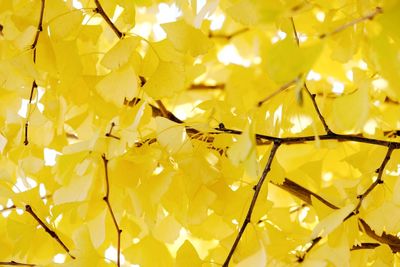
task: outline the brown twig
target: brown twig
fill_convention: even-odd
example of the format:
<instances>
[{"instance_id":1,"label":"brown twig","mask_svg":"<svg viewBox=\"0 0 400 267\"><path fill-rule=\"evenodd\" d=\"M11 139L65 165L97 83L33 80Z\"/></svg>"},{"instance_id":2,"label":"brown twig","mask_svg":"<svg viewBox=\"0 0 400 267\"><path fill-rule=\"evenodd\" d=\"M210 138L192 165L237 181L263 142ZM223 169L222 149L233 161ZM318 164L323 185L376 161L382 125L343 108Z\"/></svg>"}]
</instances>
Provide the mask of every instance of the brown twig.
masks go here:
<instances>
[{"instance_id":1,"label":"brown twig","mask_svg":"<svg viewBox=\"0 0 400 267\"><path fill-rule=\"evenodd\" d=\"M248 224L251 220L251 218L257 199L262 187L266 177L270 170L271 166L273 160L277 150L279 147L281 143L279 142L274 142L269 156L268 161L260 178L258 182L254 188L254 193L249 207L246 216L242 225L231 248L225 261L222 266L224 267L228 267L229 263L242 236Z\"/></svg>"},{"instance_id":2,"label":"brown twig","mask_svg":"<svg viewBox=\"0 0 400 267\"><path fill-rule=\"evenodd\" d=\"M326 133L329 134L333 134L333 133L330 129L325 120L315 100L316 96L315 94L311 94L310 90L308 88L306 83L304 83L304 87L306 92L309 96L313 104L315 111L316 111L319 118L321 122L322 123Z\"/></svg>"},{"instance_id":3,"label":"brown twig","mask_svg":"<svg viewBox=\"0 0 400 267\"><path fill-rule=\"evenodd\" d=\"M387 244L391 249L393 253L395 253L400 252L400 241L399 237L394 235L388 234L384 232L380 235L376 234L374 230L362 219L360 217L359 221L361 226L364 232L370 237L384 244Z\"/></svg>"},{"instance_id":4,"label":"brown twig","mask_svg":"<svg viewBox=\"0 0 400 267\"><path fill-rule=\"evenodd\" d=\"M30 47L33 51L33 62L35 65L36 61L36 49L40 34L43 30L43 21L45 5L45 0L41 0L41 4L39 20L35 36L33 42ZM30 92L30 94L28 106L27 116L24 127L24 145L29 145L28 129L29 125L29 121L31 106L33 99L34 92L36 91L37 87L37 85L36 80L33 80Z\"/></svg>"},{"instance_id":5,"label":"brown twig","mask_svg":"<svg viewBox=\"0 0 400 267\"><path fill-rule=\"evenodd\" d=\"M199 84L191 84L191 86L187 89L192 90L217 90L215 89L221 90L225 89L225 84L222 83L213 85L209 85L201 83Z\"/></svg>"},{"instance_id":6,"label":"brown twig","mask_svg":"<svg viewBox=\"0 0 400 267\"><path fill-rule=\"evenodd\" d=\"M327 206L333 209L338 209L340 208L336 206L317 194L305 188L291 180L287 178L285 178L283 183L281 184L275 183L271 181L271 183L283 189L293 195L297 197L309 205L312 205L311 196L315 197L317 199Z\"/></svg>"},{"instance_id":7,"label":"brown twig","mask_svg":"<svg viewBox=\"0 0 400 267\"><path fill-rule=\"evenodd\" d=\"M56 233L47 226L44 221L41 220L33 210L31 206L30 205L26 205L25 208L26 212L30 214L42 227L52 238L58 242L69 255L72 259L76 259L75 258L71 253L70 255L70 251L68 248L59 237Z\"/></svg>"},{"instance_id":8,"label":"brown twig","mask_svg":"<svg viewBox=\"0 0 400 267\"><path fill-rule=\"evenodd\" d=\"M377 15L383 13L383 9L380 7L376 7L374 11L369 14L366 15L344 24L345 25L342 25L330 32L321 34L318 38L322 39L328 36L331 36L340 32L344 30L361 22L368 20L372 20Z\"/></svg>"},{"instance_id":9,"label":"brown twig","mask_svg":"<svg viewBox=\"0 0 400 267\"><path fill-rule=\"evenodd\" d=\"M300 42L299 38L295 25L293 17L290 17L291 23L293 30L294 35L296 42L297 46L299 47L300 46Z\"/></svg>"},{"instance_id":10,"label":"brown twig","mask_svg":"<svg viewBox=\"0 0 400 267\"><path fill-rule=\"evenodd\" d=\"M115 126L116 126L114 122L112 122L110 128L110 130L104 135L107 137L113 138L118 140L122 139L121 138L112 134L112 131Z\"/></svg>"},{"instance_id":11,"label":"brown twig","mask_svg":"<svg viewBox=\"0 0 400 267\"><path fill-rule=\"evenodd\" d=\"M361 243L357 245L353 245L351 249L350 247L350 251L356 250L367 249L374 249L379 246L381 245L378 243L374 243L364 242L362 243Z\"/></svg>"},{"instance_id":12,"label":"brown twig","mask_svg":"<svg viewBox=\"0 0 400 267\"><path fill-rule=\"evenodd\" d=\"M95 0L95 3L96 7L94 11L102 16L103 18L110 27L112 29L119 39L121 39L125 36L124 35L115 25L108 16L101 5L99 1L100 0Z\"/></svg>"},{"instance_id":13,"label":"brown twig","mask_svg":"<svg viewBox=\"0 0 400 267\"><path fill-rule=\"evenodd\" d=\"M264 103L278 94L284 91L290 87L291 86L295 84L299 81L300 77L300 74L299 76L285 84L280 87L271 94L260 101L257 103L258 107L262 106L263 102Z\"/></svg>"},{"instance_id":14,"label":"brown twig","mask_svg":"<svg viewBox=\"0 0 400 267\"><path fill-rule=\"evenodd\" d=\"M11 261L7 262L0 262L0 265L7 266L37 266L34 264L22 263L14 261Z\"/></svg>"},{"instance_id":15,"label":"brown twig","mask_svg":"<svg viewBox=\"0 0 400 267\"><path fill-rule=\"evenodd\" d=\"M369 186L363 194L356 196L359 200L357 205L353 211L353 212L348 215L345 219L346 220L355 215L358 214L364 199L368 196L377 185L383 183L383 179L382 178L385 167L390 159L392 153L394 149L393 145L389 145L388 148L387 152L380 166L376 171L378 175L377 174L377 179Z\"/></svg>"},{"instance_id":16,"label":"brown twig","mask_svg":"<svg viewBox=\"0 0 400 267\"><path fill-rule=\"evenodd\" d=\"M119 267L120 265L120 253L121 249L120 245L122 229L120 229L113 210L109 200L110 191L110 187L108 171L108 160L105 155L103 153L102 158L104 164L105 174L105 178L106 192L104 197L103 198L106 204L113 221L115 227L117 232L117 266Z\"/></svg>"},{"instance_id":17,"label":"brown twig","mask_svg":"<svg viewBox=\"0 0 400 267\"><path fill-rule=\"evenodd\" d=\"M228 41L234 37L235 37L250 30L249 28L244 28L239 30L238 30L230 34L224 34L212 32L209 32L208 37L211 38L219 38L228 40Z\"/></svg>"}]
</instances>

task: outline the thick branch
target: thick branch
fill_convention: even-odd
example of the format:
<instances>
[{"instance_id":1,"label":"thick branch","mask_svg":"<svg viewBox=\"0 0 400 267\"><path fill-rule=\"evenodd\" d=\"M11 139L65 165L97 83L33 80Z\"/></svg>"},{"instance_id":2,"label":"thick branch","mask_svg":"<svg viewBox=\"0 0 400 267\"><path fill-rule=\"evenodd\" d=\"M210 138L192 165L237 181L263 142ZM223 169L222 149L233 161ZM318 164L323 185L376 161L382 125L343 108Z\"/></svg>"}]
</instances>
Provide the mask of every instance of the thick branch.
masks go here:
<instances>
[{"instance_id":1,"label":"thick branch","mask_svg":"<svg viewBox=\"0 0 400 267\"><path fill-rule=\"evenodd\" d=\"M101 15L106 22L114 32L117 36L120 39L124 37L124 35L115 25L108 16L101 5L99 1L100 0L95 0L95 3L96 7L95 12Z\"/></svg>"},{"instance_id":2,"label":"thick branch","mask_svg":"<svg viewBox=\"0 0 400 267\"><path fill-rule=\"evenodd\" d=\"M388 245L391 249L393 253L395 253L400 252L400 241L399 237L395 236L396 235L387 234L384 232L380 235L376 234L374 230L362 219L360 217L359 221L365 233L372 238L380 242Z\"/></svg>"},{"instance_id":3,"label":"thick branch","mask_svg":"<svg viewBox=\"0 0 400 267\"><path fill-rule=\"evenodd\" d=\"M72 259L76 259L75 258L74 256L70 254L70 250L68 248L62 241L57 234L46 225L37 215L33 210L30 205L26 205L25 208L26 212L28 212L44 229L50 236L58 242L69 255Z\"/></svg>"},{"instance_id":4,"label":"thick branch","mask_svg":"<svg viewBox=\"0 0 400 267\"><path fill-rule=\"evenodd\" d=\"M120 265L120 249L121 251L120 245L122 229L120 229L113 210L109 200L110 188L108 170L108 160L104 154L102 155L105 171L105 178L106 192L104 197L103 198L106 204L113 221L115 227L117 232L117 266L119 267Z\"/></svg>"},{"instance_id":5,"label":"thick branch","mask_svg":"<svg viewBox=\"0 0 400 267\"><path fill-rule=\"evenodd\" d=\"M268 173L269 173L272 162L274 158L276 152L280 145L280 142L275 142L272 147L268 160L268 161L260 178L258 182L254 188L254 194L251 201L250 205L248 209L247 214L235 240L225 261L223 265L223 267L228 267L229 263L242 236L248 224L251 220L251 218L257 199L262 187Z\"/></svg>"}]
</instances>

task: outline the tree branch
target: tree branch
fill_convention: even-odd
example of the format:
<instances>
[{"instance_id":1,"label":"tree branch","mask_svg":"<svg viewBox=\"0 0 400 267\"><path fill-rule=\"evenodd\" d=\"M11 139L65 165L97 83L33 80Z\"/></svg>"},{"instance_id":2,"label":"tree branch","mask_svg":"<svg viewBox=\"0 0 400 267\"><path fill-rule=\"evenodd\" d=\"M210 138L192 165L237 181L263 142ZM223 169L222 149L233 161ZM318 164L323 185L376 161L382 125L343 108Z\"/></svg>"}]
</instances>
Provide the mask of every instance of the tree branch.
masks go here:
<instances>
[{"instance_id":1,"label":"tree branch","mask_svg":"<svg viewBox=\"0 0 400 267\"><path fill-rule=\"evenodd\" d=\"M293 30L294 35L296 42L297 46L299 47L300 46L300 42L299 38L295 25L293 17L290 17L291 23Z\"/></svg>"},{"instance_id":2,"label":"tree branch","mask_svg":"<svg viewBox=\"0 0 400 267\"><path fill-rule=\"evenodd\" d=\"M260 178L258 182L254 188L254 192L250 205L248 209L247 214L241 227L232 246L226 259L223 265L221 266L225 267L228 267L229 263L242 236L248 224L251 220L251 218L257 199L262 187L266 177L270 170L271 165L277 150L279 147L281 143L279 142L274 142L269 156L268 161Z\"/></svg>"},{"instance_id":3,"label":"tree branch","mask_svg":"<svg viewBox=\"0 0 400 267\"><path fill-rule=\"evenodd\" d=\"M316 97L316 95L311 93L308 88L306 83L304 83L304 86L305 90L310 98L313 104L315 111L316 111L319 118L321 122L322 123L326 133L329 134L333 134L333 133L330 129L325 120L325 119L320 111L320 110L317 104L315 99Z\"/></svg>"},{"instance_id":4,"label":"tree branch","mask_svg":"<svg viewBox=\"0 0 400 267\"><path fill-rule=\"evenodd\" d=\"M355 215L359 213L359 208L360 210L363 201L372 191L378 184L382 184L383 182L382 177L385 167L390 159L392 153L394 149L393 145L389 145L388 148L387 152L380 166L376 171L377 174L378 172L377 178L366 190L363 194L356 196L360 200L359 201L356 207L353 211L353 212L348 215L344 220L346 220Z\"/></svg>"},{"instance_id":5,"label":"tree branch","mask_svg":"<svg viewBox=\"0 0 400 267\"><path fill-rule=\"evenodd\" d=\"M95 2L96 7L94 11L102 16L105 21L110 27L112 29L119 39L121 39L125 36L124 35L115 25L108 16L101 5L99 1L100 0L94 0Z\"/></svg>"},{"instance_id":6,"label":"tree branch","mask_svg":"<svg viewBox=\"0 0 400 267\"><path fill-rule=\"evenodd\" d=\"M11 261L7 262L0 262L0 265L7 266L37 266L34 264L22 263L14 261Z\"/></svg>"},{"instance_id":7,"label":"tree branch","mask_svg":"<svg viewBox=\"0 0 400 267\"><path fill-rule=\"evenodd\" d=\"M308 204L312 206L311 196L313 196L323 203L327 206L333 209L338 209L340 208L336 206L317 194L307 189L291 180L287 178L285 178L283 183L281 184L275 183L271 181L269 182L295 196L303 201Z\"/></svg>"},{"instance_id":8,"label":"tree branch","mask_svg":"<svg viewBox=\"0 0 400 267\"><path fill-rule=\"evenodd\" d=\"M68 248L59 237L56 233L47 226L44 221L41 220L33 210L31 206L30 205L26 205L25 208L26 212L28 212L42 227L50 236L58 242L69 255L72 259L76 259L75 258L74 256L70 254L70 250Z\"/></svg>"},{"instance_id":9,"label":"tree branch","mask_svg":"<svg viewBox=\"0 0 400 267\"><path fill-rule=\"evenodd\" d=\"M104 164L105 174L105 178L106 192L104 197L103 198L106 204L113 221L115 227L117 232L117 266L119 267L120 265L120 252L121 250L120 245L122 229L120 229L113 210L109 200L110 188L108 170L108 160L105 155L103 153L102 158Z\"/></svg>"},{"instance_id":10,"label":"tree branch","mask_svg":"<svg viewBox=\"0 0 400 267\"><path fill-rule=\"evenodd\" d=\"M33 42L30 47L33 51L33 63L36 64L36 49L40 34L43 30L43 21L45 5L45 0L41 0L41 4L39 21L37 27L36 33ZM34 92L37 88L37 85L36 80L33 80L30 92L30 94L28 106L27 116L24 127L24 145L28 145L29 143L28 131L29 123L29 119L31 111L31 106L33 98Z\"/></svg>"},{"instance_id":11,"label":"tree branch","mask_svg":"<svg viewBox=\"0 0 400 267\"><path fill-rule=\"evenodd\" d=\"M376 7L374 11L362 17L358 18L343 25L342 25L330 32L321 34L319 37L321 39L328 37L326 36L331 36L345 30L346 29L359 23L368 20L372 20L377 15L383 13L383 9L380 7Z\"/></svg>"},{"instance_id":12,"label":"tree branch","mask_svg":"<svg viewBox=\"0 0 400 267\"><path fill-rule=\"evenodd\" d=\"M250 30L249 28L244 28L239 30L238 30L230 34L226 34L216 33L211 31L208 35L209 38L219 38L228 40L228 41L234 37L236 37L236 36L246 32Z\"/></svg>"},{"instance_id":13,"label":"tree branch","mask_svg":"<svg viewBox=\"0 0 400 267\"><path fill-rule=\"evenodd\" d=\"M290 87L291 86L295 84L299 81L300 78L300 74L299 76L285 84L280 87L271 94L257 103L258 107L261 107L263 104L265 102L272 98L283 91L284 91Z\"/></svg>"},{"instance_id":14,"label":"tree branch","mask_svg":"<svg viewBox=\"0 0 400 267\"><path fill-rule=\"evenodd\" d=\"M350 251L356 250L367 249L374 249L379 246L381 245L378 243L372 243L364 242L366 243L362 243L358 245L353 245L351 249L350 247Z\"/></svg>"}]
</instances>

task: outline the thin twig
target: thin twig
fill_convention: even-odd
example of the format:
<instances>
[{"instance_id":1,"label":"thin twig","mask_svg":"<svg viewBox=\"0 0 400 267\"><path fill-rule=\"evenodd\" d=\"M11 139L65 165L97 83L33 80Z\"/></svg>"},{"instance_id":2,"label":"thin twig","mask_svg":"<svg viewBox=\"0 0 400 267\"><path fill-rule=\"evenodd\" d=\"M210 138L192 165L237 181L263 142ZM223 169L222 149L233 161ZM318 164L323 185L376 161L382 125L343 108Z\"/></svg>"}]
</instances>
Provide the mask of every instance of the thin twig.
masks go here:
<instances>
[{"instance_id":1,"label":"thin twig","mask_svg":"<svg viewBox=\"0 0 400 267\"><path fill-rule=\"evenodd\" d=\"M239 30L238 30L230 34L223 34L219 33L209 32L208 37L211 38L219 38L228 40L228 41L234 37L235 37L250 30L249 28L244 28Z\"/></svg>"},{"instance_id":2,"label":"thin twig","mask_svg":"<svg viewBox=\"0 0 400 267\"><path fill-rule=\"evenodd\" d=\"M329 134L333 134L333 133L330 129L325 120L325 119L322 114L315 100L316 96L315 94L311 94L310 90L308 88L306 83L304 83L304 87L306 92L309 96L313 104L315 111L316 111L319 118L321 122L322 123L326 133Z\"/></svg>"},{"instance_id":3,"label":"thin twig","mask_svg":"<svg viewBox=\"0 0 400 267\"><path fill-rule=\"evenodd\" d=\"M364 242L362 243L361 243L357 245L353 245L351 249L350 247L350 251L356 250L367 249L374 249L379 246L381 245L378 243L374 243Z\"/></svg>"},{"instance_id":4,"label":"thin twig","mask_svg":"<svg viewBox=\"0 0 400 267\"><path fill-rule=\"evenodd\" d=\"M383 13L383 9L380 7L376 7L374 11L362 17L358 18L343 25L342 25L330 32L321 34L318 38L322 39L328 36L331 36L340 32L344 30L361 22L368 20L372 20L377 15Z\"/></svg>"},{"instance_id":5,"label":"thin twig","mask_svg":"<svg viewBox=\"0 0 400 267\"><path fill-rule=\"evenodd\" d=\"M260 101L257 103L258 107L262 106L263 102L264 103L278 94L287 89L291 86L295 84L299 81L300 77L300 74L299 76L285 84L280 87L271 94Z\"/></svg>"},{"instance_id":6,"label":"thin twig","mask_svg":"<svg viewBox=\"0 0 400 267\"><path fill-rule=\"evenodd\" d=\"M232 246L224 263L222 266L224 267L228 267L229 263L242 236L248 224L251 220L251 218L257 199L262 187L266 177L270 170L271 166L273 160L277 150L279 147L281 143L279 142L275 142L272 147L268 160L268 161L260 178L258 182L254 188L254 192L250 205L248 209L247 214L241 227Z\"/></svg>"},{"instance_id":7,"label":"thin twig","mask_svg":"<svg viewBox=\"0 0 400 267\"><path fill-rule=\"evenodd\" d=\"M26 212L30 214L44 229L50 236L58 242L69 255L72 259L76 259L75 258L74 256L70 254L70 250L69 249L63 242L56 233L47 226L44 221L39 218L30 205L26 205L25 208Z\"/></svg>"},{"instance_id":8,"label":"thin twig","mask_svg":"<svg viewBox=\"0 0 400 267\"><path fill-rule=\"evenodd\" d=\"M281 184L275 183L271 181L270 182L276 186L280 187L286 191L302 200L309 205L312 205L311 196L315 197L317 199L327 206L333 209L338 209L340 208L336 206L317 194L311 191L296 183L288 178L285 178L283 183Z\"/></svg>"},{"instance_id":9,"label":"thin twig","mask_svg":"<svg viewBox=\"0 0 400 267\"><path fill-rule=\"evenodd\" d=\"M96 9L94 11L102 16L103 18L110 27L112 29L119 39L123 38L124 36L124 35L115 25L108 16L101 5L99 1L100 0L95 0Z\"/></svg>"},{"instance_id":10,"label":"thin twig","mask_svg":"<svg viewBox=\"0 0 400 267\"><path fill-rule=\"evenodd\" d=\"M377 178L366 190L363 194L356 196L359 200L357 205L353 211L353 212L348 215L344 220L346 220L355 215L358 214L364 199L368 196L377 185L383 183L383 179L382 178L385 167L390 159L392 153L394 149L393 145L389 145L388 148L387 152L380 166L376 171L378 173Z\"/></svg>"},{"instance_id":11,"label":"thin twig","mask_svg":"<svg viewBox=\"0 0 400 267\"><path fill-rule=\"evenodd\" d=\"M296 42L296 43L298 47L300 46L300 42L299 38L295 25L293 17L290 17L291 22L293 30L294 35Z\"/></svg>"},{"instance_id":12,"label":"thin twig","mask_svg":"<svg viewBox=\"0 0 400 267\"><path fill-rule=\"evenodd\" d=\"M43 30L43 21L45 5L45 0L41 0L41 4L39 20L35 36L30 48L33 50L33 63L36 64L36 49L40 34ZM37 85L36 80L33 80L30 92L27 115L24 127L24 145L28 145L29 143L28 131L30 114L31 112L31 106L33 99L34 92L36 91L37 87Z\"/></svg>"},{"instance_id":13,"label":"thin twig","mask_svg":"<svg viewBox=\"0 0 400 267\"><path fill-rule=\"evenodd\" d=\"M225 84L222 83L213 85L209 85L201 83L199 84L191 84L191 86L187 89L192 90L213 90L217 89L221 90L225 89Z\"/></svg>"},{"instance_id":14,"label":"thin twig","mask_svg":"<svg viewBox=\"0 0 400 267\"><path fill-rule=\"evenodd\" d=\"M110 191L110 187L108 171L108 160L105 155L104 153L102 156L105 172L105 178L106 192L104 197L103 198L106 204L113 221L115 227L117 232L117 266L119 267L120 265L120 253L121 249L120 245L122 229L120 229L113 210L109 200Z\"/></svg>"},{"instance_id":15,"label":"thin twig","mask_svg":"<svg viewBox=\"0 0 400 267\"><path fill-rule=\"evenodd\" d=\"M34 264L22 263L14 261L9 261L11 262L0 262L0 265L7 266L37 266Z\"/></svg>"}]
</instances>

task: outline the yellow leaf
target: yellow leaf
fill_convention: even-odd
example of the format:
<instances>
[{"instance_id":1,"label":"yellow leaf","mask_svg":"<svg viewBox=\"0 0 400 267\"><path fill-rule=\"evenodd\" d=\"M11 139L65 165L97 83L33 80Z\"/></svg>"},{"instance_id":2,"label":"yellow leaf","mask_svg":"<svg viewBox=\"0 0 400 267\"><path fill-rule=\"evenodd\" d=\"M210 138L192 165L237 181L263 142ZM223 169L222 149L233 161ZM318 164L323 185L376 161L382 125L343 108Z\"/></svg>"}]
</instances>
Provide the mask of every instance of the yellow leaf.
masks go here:
<instances>
[{"instance_id":1,"label":"yellow leaf","mask_svg":"<svg viewBox=\"0 0 400 267\"><path fill-rule=\"evenodd\" d=\"M157 222L157 223L154 228L152 233L155 238L162 242L173 244L172 243L179 237L181 226L176 220L173 216L170 215L166 217Z\"/></svg>"},{"instance_id":2,"label":"yellow leaf","mask_svg":"<svg viewBox=\"0 0 400 267\"><path fill-rule=\"evenodd\" d=\"M254 148L255 138L250 132L250 127L248 124L240 136L237 137L237 141L228 149L227 153L229 158L236 167L239 163L241 163L247 159L250 153Z\"/></svg>"},{"instance_id":3,"label":"yellow leaf","mask_svg":"<svg viewBox=\"0 0 400 267\"><path fill-rule=\"evenodd\" d=\"M155 119L157 127L157 139L160 144L165 148L166 148L168 152L172 154L181 153L187 153L191 151L191 143L187 136L186 131L184 126L171 121L163 117L156 117Z\"/></svg>"},{"instance_id":4,"label":"yellow leaf","mask_svg":"<svg viewBox=\"0 0 400 267\"><path fill-rule=\"evenodd\" d=\"M186 240L181 246L177 252L176 259L176 267L189 267L187 266L194 267L200 267L202 266L202 262L196 250L193 246L190 241Z\"/></svg>"},{"instance_id":5,"label":"yellow leaf","mask_svg":"<svg viewBox=\"0 0 400 267\"><path fill-rule=\"evenodd\" d=\"M238 267L245 267L249 266L256 267L262 267L266 266L267 260L267 255L264 247L262 243L260 241L260 247L258 251L241 261L235 266Z\"/></svg>"},{"instance_id":6,"label":"yellow leaf","mask_svg":"<svg viewBox=\"0 0 400 267\"><path fill-rule=\"evenodd\" d=\"M81 12L77 10L69 11L66 10L66 13L60 15L51 22L49 26L50 27L50 31L51 37L55 39L55 40L64 39L70 36L72 37L71 34L79 30L79 27L80 29L83 18L83 16Z\"/></svg>"},{"instance_id":7,"label":"yellow leaf","mask_svg":"<svg viewBox=\"0 0 400 267\"><path fill-rule=\"evenodd\" d=\"M205 54L212 46L212 43L200 30L196 29L189 25L183 20L179 20L179 21L163 24L162 27L166 32L168 36L168 39L172 42L176 49L180 51L185 53L189 52L193 56L197 56L201 54Z\"/></svg>"},{"instance_id":8,"label":"yellow leaf","mask_svg":"<svg viewBox=\"0 0 400 267\"><path fill-rule=\"evenodd\" d=\"M288 37L274 44L270 49L265 52L265 64L267 72L273 80L279 83L285 83L293 80L300 75L308 72L312 67L320 54L322 47L321 43L306 45L298 47L295 41L291 38Z\"/></svg>"},{"instance_id":9,"label":"yellow leaf","mask_svg":"<svg viewBox=\"0 0 400 267\"><path fill-rule=\"evenodd\" d=\"M334 211L329 215L319 222L318 224L313 230L311 237L311 239L313 239L317 237L324 237L328 235L340 225L342 224L344 218L350 214L354 209L355 208L354 204L350 204L340 209Z\"/></svg>"},{"instance_id":10,"label":"yellow leaf","mask_svg":"<svg viewBox=\"0 0 400 267\"><path fill-rule=\"evenodd\" d=\"M166 97L171 97L180 92L184 90L184 83L185 79L184 74L184 70L182 65L178 63L160 61L157 68L146 83L143 88L146 93L155 99L160 99Z\"/></svg>"},{"instance_id":11,"label":"yellow leaf","mask_svg":"<svg viewBox=\"0 0 400 267\"><path fill-rule=\"evenodd\" d=\"M348 95L345 95L334 99L332 110L333 114L333 119L335 124L335 128L340 131L345 131L343 130L351 131L349 130L357 131L363 128L364 125L368 118L369 110L369 97L367 88L358 88L356 91ZM352 112L350 117L349 112Z\"/></svg>"},{"instance_id":12,"label":"yellow leaf","mask_svg":"<svg viewBox=\"0 0 400 267\"><path fill-rule=\"evenodd\" d=\"M96 86L97 91L105 100L114 104L120 107L124 104L124 100L126 99L130 100L138 94L138 83L137 76L133 68L129 65L125 65L120 68L113 71L104 77Z\"/></svg>"},{"instance_id":13,"label":"yellow leaf","mask_svg":"<svg viewBox=\"0 0 400 267\"><path fill-rule=\"evenodd\" d=\"M101 61L101 64L106 67L113 70L119 68L129 61L131 55L138 45L139 45L140 39L136 37L127 37L118 41L104 56Z\"/></svg>"},{"instance_id":14,"label":"yellow leaf","mask_svg":"<svg viewBox=\"0 0 400 267\"><path fill-rule=\"evenodd\" d=\"M123 251L123 253L127 259L131 262L135 264L139 264L140 266L163 267L172 267L173 265L172 257L164 244L160 242L151 236L147 236L138 243L132 245Z\"/></svg>"}]
</instances>

